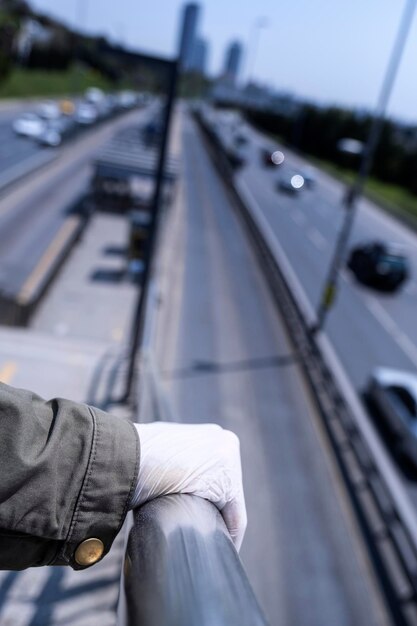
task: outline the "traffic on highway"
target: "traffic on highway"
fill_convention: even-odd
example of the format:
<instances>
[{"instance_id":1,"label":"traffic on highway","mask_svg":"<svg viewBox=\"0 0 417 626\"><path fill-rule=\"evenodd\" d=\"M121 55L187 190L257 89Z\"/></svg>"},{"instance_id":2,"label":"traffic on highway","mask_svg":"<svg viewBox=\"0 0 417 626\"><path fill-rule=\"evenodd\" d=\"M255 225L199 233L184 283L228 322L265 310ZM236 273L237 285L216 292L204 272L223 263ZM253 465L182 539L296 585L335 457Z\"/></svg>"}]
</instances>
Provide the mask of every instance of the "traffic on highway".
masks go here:
<instances>
[{"instance_id":1,"label":"traffic on highway","mask_svg":"<svg viewBox=\"0 0 417 626\"><path fill-rule=\"evenodd\" d=\"M410 41L412 66L403 60L417 0L404 0L403 12L387 2L376 17L366 4L347 3L343 11L325 1L292 3L185 2L179 13L177 37L170 31L178 6L158 0L141 9L78 1L4 0L0 12L0 388L29 390L30 397L71 399L91 426L91 450L83 445L84 472L80 486L69 471L72 500L49 485L58 518L50 533L21 526L43 553L35 563L29 552L22 572L13 571L17 550L0 573L0 626L82 626L86 624L162 626L417 626L417 125L414 120L416 42ZM108 491L126 461L118 441L117 427L135 432L135 475L123 487L123 511L109 511ZM0 535L22 544L19 521L0 521ZM115 430L105 450L102 442L101 417ZM95 464L103 466L96 482L104 497L96 498L91 487ZM9 467L4 467L3 513L8 506ZM217 436L194 445L202 424ZM170 431L179 433L179 456L170 448ZM61 441L58 458L70 467ZM53 436L42 428L46 449ZM78 428L67 436L78 445ZM47 561L61 567L31 567ZM50 430L61 424L59 411Z\"/></svg>"},{"instance_id":2,"label":"traffic on highway","mask_svg":"<svg viewBox=\"0 0 417 626\"><path fill-rule=\"evenodd\" d=\"M146 103L147 94L137 94L131 91L124 91L108 94L97 88L87 89L83 97L39 101L31 104L21 104L13 110L8 108L4 111L0 111L0 191L16 180L22 175L52 160L56 155L55 149L86 130L93 129L96 125Z\"/></svg>"},{"instance_id":3,"label":"traffic on highway","mask_svg":"<svg viewBox=\"0 0 417 626\"><path fill-rule=\"evenodd\" d=\"M363 398L378 427L388 426L392 431L387 446L400 464L405 461L417 469L416 436L414 425L417 418L417 330L415 323L417 300L415 269L417 265L417 237L411 230L364 197L361 202L341 274L341 288L325 329L357 391ZM226 154L230 153L231 144L239 153L239 164L233 161L237 178L245 187L267 220L284 251L313 309L317 309L344 215L343 198L347 191L345 186L284 145L279 145L244 121L238 113L204 108L204 116L224 145ZM382 402L374 381L386 400ZM415 498L417 493L412 481L410 486Z\"/></svg>"}]
</instances>

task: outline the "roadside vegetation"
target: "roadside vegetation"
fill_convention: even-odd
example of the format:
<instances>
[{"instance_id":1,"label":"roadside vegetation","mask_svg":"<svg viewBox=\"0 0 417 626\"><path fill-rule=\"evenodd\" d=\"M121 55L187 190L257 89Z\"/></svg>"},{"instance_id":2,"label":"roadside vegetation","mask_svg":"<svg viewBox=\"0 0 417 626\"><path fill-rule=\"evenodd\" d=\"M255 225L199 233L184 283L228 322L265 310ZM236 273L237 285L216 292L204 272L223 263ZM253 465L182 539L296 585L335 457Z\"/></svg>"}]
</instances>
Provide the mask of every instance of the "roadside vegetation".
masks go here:
<instances>
[{"instance_id":1,"label":"roadside vegetation","mask_svg":"<svg viewBox=\"0 0 417 626\"><path fill-rule=\"evenodd\" d=\"M332 175L349 184L354 180L361 159L358 155L348 154L340 149L341 141L349 137L365 144L372 121L371 115L334 107L325 108L305 104L289 114L251 110L245 112L248 120L260 129L302 154L313 163ZM417 126L403 125L387 119L383 125L380 141L376 151L373 167L365 191L367 196L417 229Z\"/></svg>"},{"instance_id":2,"label":"roadside vegetation","mask_svg":"<svg viewBox=\"0 0 417 626\"><path fill-rule=\"evenodd\" d=\"M397 185L389 184L373 178L369 178L365 188L365 194L368 198L399 218L404 220L412 227L417 230L417 197L405 189ZM356 175L353 171L334 164L330 162L308 156L308 159L315 165L348 185L354 181Z\"/></svg>"},{"instance_id":3,"label":"roadside vegetation","mask_svg":"<svg viewBox=\"0 0 417 626\"><path fill-rule=\"evenodd\" d=\"M62 96L71 95L84 92L89 87L95 86L105 90L112 90L112 83L101 74L93 70L76 67L72 67L63 71L56 71L40 69L29 70L25 68L16 68L11 71L5 81L0 83L0 98L18 98L42 96Z\"/></svg>"},{"instance_id":4,"label":"roadside vegetation","mask_svg":"<svg viewBox=\"0 0 417 626\"><path fill-rule=\"evenodd\" d=\"M159 78L156 71L142 66L138 61L137 56L119 46L113 46L105 37L86 35L72 30L57 20L36 11L24 0L0 0L0 98L11 98L60 96L71 95L84 92L88 87L94 86L109 91L131 88L138 89L148 89L158 83Z\"/></svg>"}]
</instances>

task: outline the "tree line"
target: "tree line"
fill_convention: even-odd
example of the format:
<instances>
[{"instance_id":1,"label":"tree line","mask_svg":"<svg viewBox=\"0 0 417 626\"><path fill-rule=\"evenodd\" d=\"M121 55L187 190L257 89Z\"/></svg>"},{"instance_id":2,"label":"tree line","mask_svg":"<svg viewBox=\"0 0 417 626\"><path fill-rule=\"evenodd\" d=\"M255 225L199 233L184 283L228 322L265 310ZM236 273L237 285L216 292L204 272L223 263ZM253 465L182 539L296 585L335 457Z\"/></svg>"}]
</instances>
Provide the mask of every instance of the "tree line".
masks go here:
<instances>
[{"instance_id":1,"label":"tree line","mask_svg":"<svg viewBox=\"0 0 417 626\"><path fill-rule=\"evenodd\" d=\"M126 64L126 61L116 54L112 54L112 50L117 50L117 46L111 46L104 36L86 36L73 30L56 20L33 10L25 0L0 0L0 81L5 80L15 67L24 67L28 69L40 69L54 71L66 71L75 63L80 63L97 71L115 83L125 79L127 74L132 73L132 64ZM49 36L34 38L26 53L22 56L18 43L24 29L31 19L40 28Z\"/></svg>"},{"instance_id":2,"label":"tree line","mask_svg":"<svg viewBox=\"0 0 417 626\"><path fill-rule=\"evenodd\" d=\"M358 170L359 156L346 153L340 150L340 139L351 138L363 142L367 139L372 121L372 114L349 110L338 107L321 107L311 104L300 105L296 114L261 111L252 108L245 112L249 121L262 130L278 136L295 149L346 168ZM417 127L403 125L387 119L383 124L380 140L376 152L371 175L384 182L400 185L417 195Z\"/></svg>"}]
</instances>

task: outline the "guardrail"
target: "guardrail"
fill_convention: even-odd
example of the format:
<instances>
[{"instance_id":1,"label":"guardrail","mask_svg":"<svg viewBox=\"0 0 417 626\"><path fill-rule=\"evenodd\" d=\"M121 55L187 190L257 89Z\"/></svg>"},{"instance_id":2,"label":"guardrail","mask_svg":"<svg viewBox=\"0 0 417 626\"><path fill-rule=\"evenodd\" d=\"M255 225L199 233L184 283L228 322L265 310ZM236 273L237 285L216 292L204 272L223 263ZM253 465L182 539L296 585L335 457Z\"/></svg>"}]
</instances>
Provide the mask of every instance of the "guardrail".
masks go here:
<instances>
[{"instance_id":1,"label":"guardrail","mask_svg":"<svg viewBox=\"0 0 417 626\"><path fill-rule=\"evenodd\" d=\"M161 497L149 502L129 516L130 525L121 584L118 612L118 626L268 626L262 613L221 515L214 505L203 499L187 494ZM149 421L150 417L158 421L173 421L175 417L160 384L153 354L156 331L155 321L158 308L158 293L156 279L152 278L143 309L143 332L139 360L139 379L138 408L139 421Z\"/></svg>"},{"instance_id":2,"label":"guardrail","mask_svg":"<svg viewBox=\"0 0 417 626\"><path fill-rule=\"evenodd\" d=\"M214 505L203 499L188 495L175 495L154 499L128 516L129 530L118 607L118 626L268 626L266 622L221 515ZM175 416L160 383L154 356L159 296L158 291L158 275L152 262L147 277L147 289L142 291L140 304L135 322L137 361L139 367L138 392L134 398L139 422L153 420L174 422ZM159 243L155 226L154 241L149 258L154 256Z\"/></svg>"},{"instance_id":3,"label":"guardrail","mask_svg":"<svg viewBox=\"0 0 417 626\"><path fill-rule=\"evenodd\" d=\"M244 184L238 182L231 165L223 151L221 142L198 110L195 115L215 165L226 184L228 192L237 207L252 241L277 306L283 318L326 429L368 547L369 552L395 623L405 626L417 625L417 524L416 513L395 471L383 450L365 412L326 337L313 335L310 330L315 319L315 315L274 234Z\"/></svg>"},{"instance_id":4,"label":"guardrail","mask_svg":"<svg viewBox=\"0 0 417 626\"><path fill-rule=\"evenodd\" d=\"M215 507L203 499L187 495L160 497L137 510L127 546L124 573L124 585L126 596L126 625L134 626L267 626L221 516Z\"/></svg>"}]
</instances>

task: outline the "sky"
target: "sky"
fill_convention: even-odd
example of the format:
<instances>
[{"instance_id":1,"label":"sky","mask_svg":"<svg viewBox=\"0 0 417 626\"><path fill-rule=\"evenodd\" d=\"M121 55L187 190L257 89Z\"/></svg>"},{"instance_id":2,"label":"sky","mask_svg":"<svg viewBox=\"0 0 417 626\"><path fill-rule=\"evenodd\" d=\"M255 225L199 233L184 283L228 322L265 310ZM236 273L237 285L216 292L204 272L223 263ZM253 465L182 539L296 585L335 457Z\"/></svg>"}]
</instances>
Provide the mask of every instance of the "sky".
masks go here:
<instances>
[{"instance_id":1,"label":"sky","mask_svg":"<svg viewBox=\"0 0 417 626\"><path fill-rule=\"evenodd\" d=\"M280 90L294 93L300 97L321 103L370 108L375 105L406 0L201 0L200 32L210 43L209 71L216 76L221 70L226 46L233 39L240 39L246 50L242 71L243 78L250 73L255 78ZM41 0L31 0L32 6L88 32L104 34L113 40L146 52L173 57L177 51L180 15L184 0ZM389 114L398 118L417 122L417 12L409 36L403 59L389 106ZM259 30L254 27L261 19L265 26ZM256 47L256 32L260 39Z\"/></svg>"}]
</instances>

